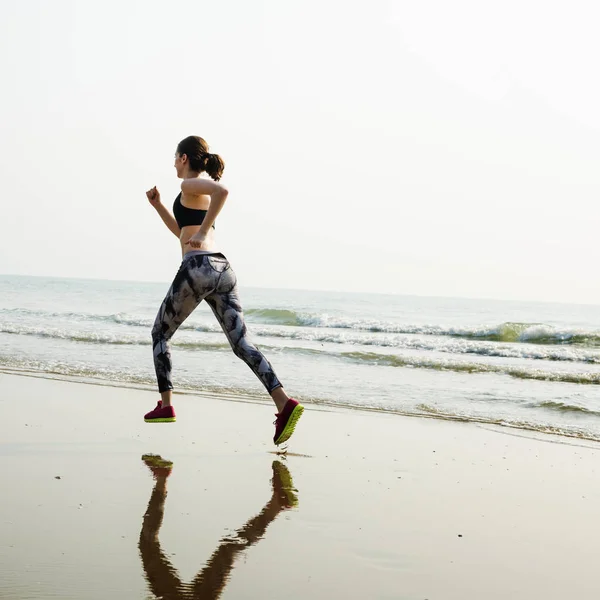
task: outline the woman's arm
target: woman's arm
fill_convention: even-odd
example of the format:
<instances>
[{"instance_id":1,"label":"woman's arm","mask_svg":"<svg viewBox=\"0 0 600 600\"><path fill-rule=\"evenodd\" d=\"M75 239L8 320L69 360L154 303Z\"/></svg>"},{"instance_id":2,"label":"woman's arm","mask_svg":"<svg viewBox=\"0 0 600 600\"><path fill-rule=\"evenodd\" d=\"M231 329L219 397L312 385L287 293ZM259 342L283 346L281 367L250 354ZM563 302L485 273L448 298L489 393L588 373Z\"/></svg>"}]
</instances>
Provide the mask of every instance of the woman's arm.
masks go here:
<instances>
[{"instance_id":1,"label":"woman's arm","mask_svg":"<svg viewBox=\"0 0 600 600\"><path fill-rule=\"evenodd\" d=\"M181 231L175 219L168 209L160 202L155 208L161 218L169 230L178 238L180 238Z\"/></svg>"},{"instance_id":2,"label":"woman's arm","mask_svg":"<svg viewBox=\"0 0 600 600\"><path fill-rule=\"evenodd\" d=\"M181 187L182 192L186 194L197 195L210 195L211 201L208 209L199 231L191 237L188 243L193 248L201 248L202 244L205 240L207 235L214 223L223 206L228 195L228 190L221 184L207 179L196 178L183 180Z\"/></svg>"},{"instance_id":3,"label":"woman's arm","mask_svg":"<svg viewBox=\"0 0 600 600\"><path fill-rule=\"evenodd\" d=\"M181 231L175 219L168 209L161 203L160 194L155 186L154 188L146 192L147 197L150 203L155 209L169 230L178 238L180 238Z\"/></svg>"}]
</instances>

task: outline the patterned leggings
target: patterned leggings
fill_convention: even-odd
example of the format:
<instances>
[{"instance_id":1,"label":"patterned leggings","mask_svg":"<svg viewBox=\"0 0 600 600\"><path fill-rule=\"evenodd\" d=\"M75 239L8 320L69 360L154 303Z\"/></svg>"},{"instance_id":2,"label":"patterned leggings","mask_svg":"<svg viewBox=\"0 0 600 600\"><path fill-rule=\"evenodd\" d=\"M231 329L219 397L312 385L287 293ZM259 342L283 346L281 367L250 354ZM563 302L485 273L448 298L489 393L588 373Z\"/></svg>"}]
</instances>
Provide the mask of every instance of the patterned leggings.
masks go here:
<instances>
[{"instance_id":1,"label":"patterned leggings","mask_svg":"<svg viewBox=\"0 0 600 600\"><path fill-rule=\"evenodd\" d=\"M171 374L172 368L169 341L176 331L202 300L206 300L215 315L227 338L235 355L242 359L254 372L269 393L281 385L271 365L257 347L249 341L237 289L237 279L227 259L221 254L203 254L191 252L185 256L180 268L159 310L152 331L153 353L159 392L164 392L173 389Z\"/></svg>"}]
</instances>

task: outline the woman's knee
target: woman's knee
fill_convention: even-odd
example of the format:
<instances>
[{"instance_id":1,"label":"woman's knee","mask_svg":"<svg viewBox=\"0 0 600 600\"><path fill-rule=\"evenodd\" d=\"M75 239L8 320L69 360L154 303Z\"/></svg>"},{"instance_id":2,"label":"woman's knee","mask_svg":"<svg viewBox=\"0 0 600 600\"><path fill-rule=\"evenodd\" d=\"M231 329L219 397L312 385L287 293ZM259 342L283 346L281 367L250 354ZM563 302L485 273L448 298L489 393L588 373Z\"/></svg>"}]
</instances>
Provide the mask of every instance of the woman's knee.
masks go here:
<instances>
[{"instance_id":1,"label":"woman's knee","mask_svg":"<svg viewBox=\"0 0 600 600\"><path fill-rule=\"evenodd\" d=\"M246 353L244 351L240 346L239 344L231 344L231 347L233 352L235 356L243 360L245 360Z\"/></svg>"},{"instance_id":2,"label":"woman's knee","mask_svg":"<svg viewBox=\"0 0 600 600\"><path fill-rule=\"evenodd\" d=\"M257 358L260 357L261 354L258 348L248 341L246 337L242 337L237 344L232 344L232 348L235 355L246 363L251 364L255 363Z\"/></svg>"}]
</instances>

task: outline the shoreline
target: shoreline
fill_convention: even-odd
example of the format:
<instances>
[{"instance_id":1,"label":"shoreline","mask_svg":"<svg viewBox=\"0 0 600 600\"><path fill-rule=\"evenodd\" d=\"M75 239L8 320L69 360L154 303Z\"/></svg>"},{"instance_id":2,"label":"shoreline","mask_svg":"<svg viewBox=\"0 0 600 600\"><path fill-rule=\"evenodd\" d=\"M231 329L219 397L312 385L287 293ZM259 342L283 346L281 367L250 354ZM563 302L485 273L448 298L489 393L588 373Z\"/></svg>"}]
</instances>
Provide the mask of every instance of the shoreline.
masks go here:
<instances>
[{"instance_id":1,"label":"shoreline","mask_svg":"<svg viewBox=\"0 0 600 600\"><path fill-rule=\"evenodd\" d=\"M523 432L562 439L577 441L600 445L600 436L596 437L570 432L547 426L543 428L527 423L518 424L498 420L457 415L447 415L442 413L426 412L418 413L350 404L340 405L323 401L316 402L308 400L301 400L307 408L321 410L337 410L364 413L385 414L393 417L423 419L445 422L470 424ZM69 376L59 373L41 372L0 368L0 374L19 377L26 377L86 385L124 389L156 393L155 389L149 385L131 383L115 380ZM266 396L262 398L248 394L238 394L238 399L231 393L221 393L214 391L197 391L185 389L173 390L174 397L204 397L231 402L236 402L260 405L271 405L272 401Z\"/></svg>"}]
</instances>

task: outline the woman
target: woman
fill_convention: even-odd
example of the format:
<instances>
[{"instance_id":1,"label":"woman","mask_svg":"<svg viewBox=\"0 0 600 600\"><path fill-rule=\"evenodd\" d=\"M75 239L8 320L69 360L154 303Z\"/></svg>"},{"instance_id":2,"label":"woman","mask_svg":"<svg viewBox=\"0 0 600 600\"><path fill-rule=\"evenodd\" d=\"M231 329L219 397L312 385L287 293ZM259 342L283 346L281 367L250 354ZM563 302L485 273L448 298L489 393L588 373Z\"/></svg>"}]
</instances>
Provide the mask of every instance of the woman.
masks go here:
<instances>
[{"instance_id":1,"label":"woman","mask_svg":"<svg viewBox=\"0 0 600 600\"><path fill-rule=\"evenodd\" d=\"M214 223L228 196L228 191L219 181L225 167L220 156L209 153L207 143L200 137L190 136L180 142L177 148L174 165L178 178L182 179L181 190L173 205L173 215L162 203L156 186L146 193L149 202L156 210L169 230L180 239L183 258L180 268L158 312L152 332L154 362L161 399L155 409L145 415L145 422L175 422L175 414L172 404L172 366L169 345L170 338L202 300L206 300L221 326L235 354L249 366L270 394L278 410L275 426L274 444L279 445L289 439L304 409L297 401L287 396L270 363L248 338L237 288L237 279L226 257L215 249L214 234ZM207 173L213 180L201 176Z\"/></svg>"}]
</instances>

